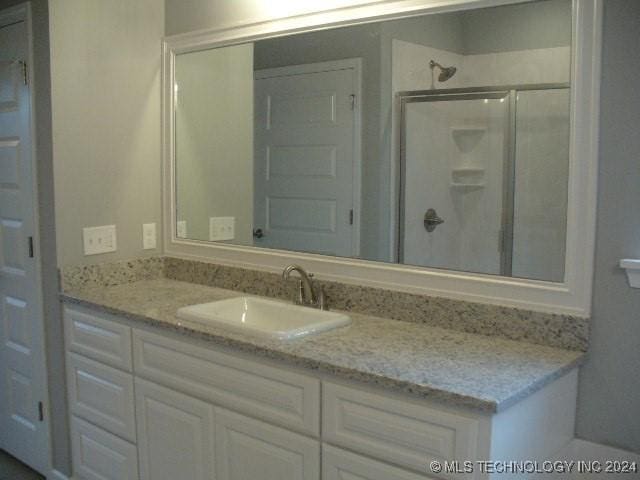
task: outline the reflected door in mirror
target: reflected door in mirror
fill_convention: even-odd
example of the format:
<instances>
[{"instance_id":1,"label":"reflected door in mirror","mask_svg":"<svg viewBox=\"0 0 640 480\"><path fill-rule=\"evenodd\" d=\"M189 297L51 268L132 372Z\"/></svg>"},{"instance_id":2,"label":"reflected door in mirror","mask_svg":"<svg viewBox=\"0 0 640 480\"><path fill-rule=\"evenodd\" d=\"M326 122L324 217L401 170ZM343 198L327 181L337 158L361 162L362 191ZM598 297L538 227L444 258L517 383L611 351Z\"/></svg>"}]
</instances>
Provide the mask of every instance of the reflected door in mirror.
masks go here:
<instances>
[{"instance_id":1,"label":"reflected door in mirror","mask_svg":"<svg viewBox=\"0 0 640 480\"><path fill-rule=\"evenodd\" d=\"M341 256L358 256L358 246L353 219L355 183L359 174L355 148L359 135L356 129L356 112L352 101L358 79L358 71L342 62L338 63L301 65L256 72L255 93L255 183L254 228L263 230L264 235L254 241L256 246Z\"/></svg>"}]
</instances>

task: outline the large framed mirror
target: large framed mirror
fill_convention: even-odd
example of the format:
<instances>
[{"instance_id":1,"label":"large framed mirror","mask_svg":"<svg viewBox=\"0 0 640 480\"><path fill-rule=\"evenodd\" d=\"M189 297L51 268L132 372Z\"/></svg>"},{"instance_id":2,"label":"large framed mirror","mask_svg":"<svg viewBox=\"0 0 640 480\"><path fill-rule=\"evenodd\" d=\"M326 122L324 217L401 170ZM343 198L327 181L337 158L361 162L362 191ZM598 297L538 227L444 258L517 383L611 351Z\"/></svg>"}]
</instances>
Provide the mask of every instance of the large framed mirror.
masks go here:
<instances>
[{"instance_id":1,"label":"large framed mirror","mask_svg":"<svg viewBox=\"0 0 640 480\"><path fill-rule=\"evenodd\" d=\"M392 288L583 315L587 314L593 251L595 180L599 2L595 0L478 1L456 2L435 8L427 0L384 3L165 39L164 50L165 249L170 254L214 257L219 262L274 270L291 261L301 261L325 277Z\"/></svg>"}]
</instances>

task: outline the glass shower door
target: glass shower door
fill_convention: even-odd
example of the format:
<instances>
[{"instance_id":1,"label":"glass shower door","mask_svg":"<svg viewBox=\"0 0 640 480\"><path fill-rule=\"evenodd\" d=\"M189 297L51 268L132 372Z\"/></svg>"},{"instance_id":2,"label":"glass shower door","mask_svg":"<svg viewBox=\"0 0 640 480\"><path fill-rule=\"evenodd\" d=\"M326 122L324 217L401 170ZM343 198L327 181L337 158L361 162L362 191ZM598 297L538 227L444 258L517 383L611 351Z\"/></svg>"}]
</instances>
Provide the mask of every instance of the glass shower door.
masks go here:
<instances>
[{"instance_id":1,"label":"glass shower door","mask_svg":"<svg viewBox=\"0 0 640 480\"><path fill-rule=\"evenodd\" d=\"M503 252L503 205L510 204L505 184L509 153L509 92L499 92L438 95L405 98L402 108L401 195L399 223L399 261L405 264L500 275L504 256L511 252Z\"/></svg>"},{"instance_id":2,"label":"glass shower door","mask_svg":"<svg viewBox=\"0 0 640 480\"><path fill-rule=\"evenodd\" d=\"M570 92L568 88L521 91L517 92L517 105L515 117L514 196L512 275L517 277L559 282L563 281L565 260L570 134L569 130Z\"/></svg>"}]
</instances>

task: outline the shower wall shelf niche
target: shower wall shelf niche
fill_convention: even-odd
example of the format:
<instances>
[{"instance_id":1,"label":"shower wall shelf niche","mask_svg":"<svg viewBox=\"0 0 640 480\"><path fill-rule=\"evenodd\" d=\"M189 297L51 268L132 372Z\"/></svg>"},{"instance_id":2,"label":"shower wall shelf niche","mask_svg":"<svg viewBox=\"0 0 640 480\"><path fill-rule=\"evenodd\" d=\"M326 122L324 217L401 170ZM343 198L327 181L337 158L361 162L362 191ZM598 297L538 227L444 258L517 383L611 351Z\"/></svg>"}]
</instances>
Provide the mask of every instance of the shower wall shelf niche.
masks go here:
<instances>
[{"instance_id":1,"label":"shower wall shelf niche","mask_svg":"<svg viewBox=\"0 0 640 480\"><path fill-rule=\"evenodd\" d=\"M485 183L454 183L452 182L450 186L452 189L457 190L463 190L468 191L481 189L485 187Z\"/></svg>"},{"instance_id":2,"label":"shower wall shelf niche","mask_svg":"<svg viewBox=\"0 0 640 480\"><path fill-rule=\"evenodd\" d=\"M473 150L479 143L486 133L487 129L486 127L478 126L455 126L451 128L451 134L454 141L459 150L463 153L467 153Z\"/></svg>"},{"instance_id":3,"label":"shower wall shelf niche","mask_svg":"<svg viewBox=\"0 0 640 480\"><path fill-rule=\"evenodd\" d=\"M470 191L479 189L485 187L484 176L485 178L485 169L477 167L461 167L452 169L451 178L451 188L453 189Z\"/></svg>"},{"instance_id":4,"label":"shower wall shelf niche","mask_svg":"<svg viewBox=\"0 0 640 480\"><path fill-rule=\"evenodd\" d=\"M485 168L479 167L460 167L452 169L452 173L457 174L469 174L478 173L482 175L484 174L485 170Z\"/></svg>"}]
</instances>

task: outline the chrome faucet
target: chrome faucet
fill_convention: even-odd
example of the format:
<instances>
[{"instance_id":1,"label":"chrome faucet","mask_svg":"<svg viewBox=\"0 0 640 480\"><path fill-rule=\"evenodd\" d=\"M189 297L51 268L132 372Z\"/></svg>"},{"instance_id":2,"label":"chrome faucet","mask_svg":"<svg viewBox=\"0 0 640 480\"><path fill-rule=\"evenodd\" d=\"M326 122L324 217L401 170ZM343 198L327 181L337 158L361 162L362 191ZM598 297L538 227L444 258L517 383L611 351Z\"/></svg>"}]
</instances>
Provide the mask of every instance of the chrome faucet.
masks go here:
<instances>
[{"instance_id":1,"label":"chrome faucet","mask_svg":"<svg viewBox=\"0 0 640 480\"><path fill-rule=\"evenodd\" d=\"M289 278L291 273L295 271L300 275L297 294L294 300L295 304L317 308L323 310L327 309L324 292L321 286L317 296L312 282L313 274L306 272L304 268L298 265L293 264L286 267L283 271L282 276L286 282Z\"/></svg>"}]
</instances>

